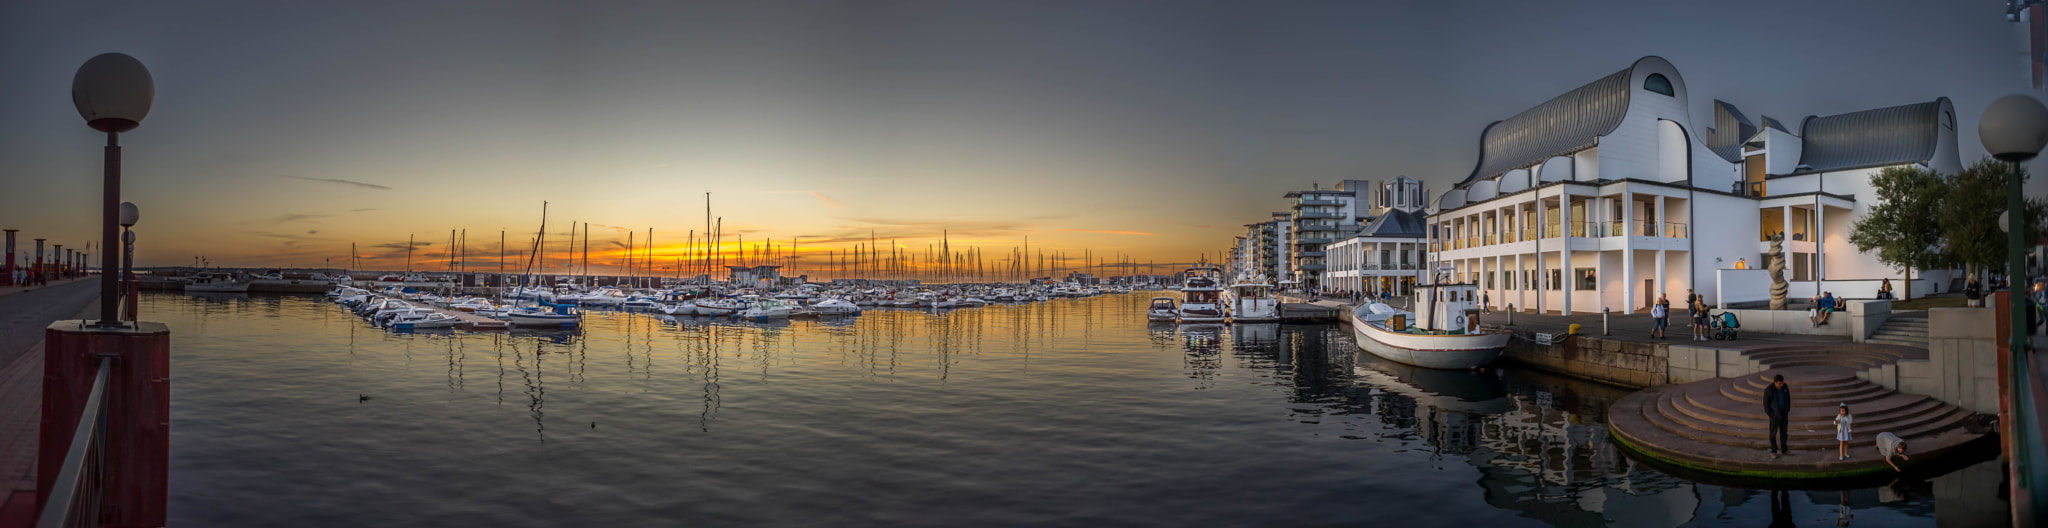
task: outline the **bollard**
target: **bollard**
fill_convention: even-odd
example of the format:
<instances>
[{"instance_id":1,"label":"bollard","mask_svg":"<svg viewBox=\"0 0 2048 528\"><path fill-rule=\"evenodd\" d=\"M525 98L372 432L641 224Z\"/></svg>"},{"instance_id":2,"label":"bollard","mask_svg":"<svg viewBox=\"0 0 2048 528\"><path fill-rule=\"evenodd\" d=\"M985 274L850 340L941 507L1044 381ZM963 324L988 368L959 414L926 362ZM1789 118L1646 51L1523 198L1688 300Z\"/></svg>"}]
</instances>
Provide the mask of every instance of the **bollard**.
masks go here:
<instances>
[{"instance_id":1,"label":"bollard","mask_svg":"<svg viewBox=\"0 0 2048 528\"><path fill-rule=\"evenodd\" d=\"M1510 302L1507 306L1507 318L1506 325L1513 325L1514 323L1515 305Z\"/></svg>"},{"instance_id":2,"label":"bollard","mask_svg":"<svg viewBox=\"0 0 2048 528\"><path fill-rule=\"evenodd\" d=\"M1608 327L1609 309L1603 306L1602 315L1602 335L1605 336L1610 335Z\"/></svg>"},{"instance_id":3,"label":"bollard","mask_svg":"<svg viewBox=\"0 0 2048 528\"><path fill-rule=\"evenodd\" d=\"M17 286L15 275L16 275L15 244L17 229L5 229L5 260L4 265L0 265L1 272L5 274L0 276L0 285Z\"/></svg>"}]
</instances>

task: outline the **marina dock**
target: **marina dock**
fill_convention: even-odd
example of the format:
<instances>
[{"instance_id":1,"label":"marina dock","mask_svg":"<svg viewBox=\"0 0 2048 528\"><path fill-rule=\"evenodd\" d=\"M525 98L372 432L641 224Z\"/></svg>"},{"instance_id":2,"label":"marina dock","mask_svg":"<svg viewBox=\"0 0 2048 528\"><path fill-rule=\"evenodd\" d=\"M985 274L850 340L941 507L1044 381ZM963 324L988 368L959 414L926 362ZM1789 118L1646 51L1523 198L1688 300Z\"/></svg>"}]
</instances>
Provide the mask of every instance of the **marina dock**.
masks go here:
<instances>
[{"instance_id":1,"label":"marina dock","mask_svg":"<svg viewBox=\"0 0 2048 528\"><path fill-rule=\"evenodd\" d=\"M428 309L438 313L453 317L461 321L458 327L463 329L488 331L507 330L511 328L510 322L495 319L460 310L448 308L444 306L436 306L429 302L373 293L373 297L380 297L401 300L416 307Z\"/></svg>"}]
</instances>

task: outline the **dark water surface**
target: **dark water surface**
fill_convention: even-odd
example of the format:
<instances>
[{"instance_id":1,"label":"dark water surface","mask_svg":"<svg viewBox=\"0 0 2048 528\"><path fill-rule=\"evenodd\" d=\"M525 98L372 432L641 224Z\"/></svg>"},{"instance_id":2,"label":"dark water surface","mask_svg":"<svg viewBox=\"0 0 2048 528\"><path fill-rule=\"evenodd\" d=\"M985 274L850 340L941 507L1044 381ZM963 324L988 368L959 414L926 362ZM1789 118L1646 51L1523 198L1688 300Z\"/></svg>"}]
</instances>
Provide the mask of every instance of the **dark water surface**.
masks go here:
<instances>
[{"instance_id":1,"label":"dark water surface","mask_svg":"<svg viewBox=\"0 0 2048 528\"><path fill-rule=\"evenodd\" d=\"M1147 325L1143 295L1117 295L942 313L878 310L848 321L751 325L624 313L591 313L579 332L391 334L374 328L318 297L146 296L144 314L173 328L172 526L750 526L754 525L1081 526L1369 525L1378 526L1764 526L1782 520L1805 526L1968 526L2003 522L1995 463L1890 488L1783 493L1695 484L1624 458L1604 435L1603 411L1624 390L1509 368L1481 374L1416 370L1359 354L1341 326L1246 325L1200 328Z\"/></svg>"}]
</instances>

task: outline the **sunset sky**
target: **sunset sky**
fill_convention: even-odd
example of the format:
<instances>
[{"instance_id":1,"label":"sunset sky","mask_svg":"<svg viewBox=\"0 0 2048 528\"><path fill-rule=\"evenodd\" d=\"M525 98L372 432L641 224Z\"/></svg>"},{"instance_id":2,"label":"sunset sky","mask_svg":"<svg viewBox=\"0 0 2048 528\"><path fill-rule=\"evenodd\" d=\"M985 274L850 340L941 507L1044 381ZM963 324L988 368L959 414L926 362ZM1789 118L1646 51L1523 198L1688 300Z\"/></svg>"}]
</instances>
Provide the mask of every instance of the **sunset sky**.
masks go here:
<instances>
[{"instance_id":1,"label":"sunset sky","mask_svg":"<svg viewBox=\"0 0 2048 528\"><path fill-rule=\"evenodd\" d=\"M186 265L199 255L227 266L345 266L352 242L370 269L402 268L406 239L417 236L417 261L440 259L450 229L467 230L472 264L495 269L499 232L523 249L549 201L550 241L565 242L569 222L590 222L594 253L652 227L664 265L703 224L706 191L730 241L797 240L808 250L842 249L870 234L920 250L942 235L1001 259L1029 235L1032 248L1165 263L1217 256L1244 225L1287 207L1281 193L1347 178L1417 177L1437 192L1471 171L1482 127L1653 54L1667 58L1686 76L1695 124L1709 119L1715 97L1780 121L1950 97L1958 109L1965 161L1981 157L1975 118L1998 95L2027 91L2023 42L1997 0L1716 5L1637 2L1515 2L1329 3L1061 2L389 3L7 2L0 12L0 225L71 247L97 238L101 135L85 127L68 99L72 74L88 57L113 50L136 56L152 70L157 89L156 107L138 130L125 134L125 199L140 204L140 265Z\"/></svg>"}]
</instances>

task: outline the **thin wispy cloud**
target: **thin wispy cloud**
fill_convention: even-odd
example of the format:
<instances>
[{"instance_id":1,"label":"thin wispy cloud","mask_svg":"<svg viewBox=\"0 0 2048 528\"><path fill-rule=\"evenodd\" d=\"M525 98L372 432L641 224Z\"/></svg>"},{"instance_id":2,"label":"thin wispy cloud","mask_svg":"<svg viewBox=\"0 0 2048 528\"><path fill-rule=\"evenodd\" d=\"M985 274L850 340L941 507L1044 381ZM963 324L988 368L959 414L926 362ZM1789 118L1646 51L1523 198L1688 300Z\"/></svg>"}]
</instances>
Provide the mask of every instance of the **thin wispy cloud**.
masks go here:
<instances>
[{"instance_id":1,"label":"thin wispy cloud","mask_svg":"<svg viewBox=\"0 0 2048 528\"><path fill-rule=\"evenodd\" d=\"M1062 232L1095 233L1106 234L1128 235L1149 236L1155 236L1156 233L1136 231L1118 230L1071 229L1061 229Z\"/></svg>"},{"instance_id":2,"label":"thin wispy cloud","mask_svg":"<svg viewBox=\"0 0 2048 528\"><path fill-rule=\"evenodd\" d=\"M825 206L836 209L844 208L844 203L839 200L826 195L822 193L813 191L811 194L823 202Z\"/></svg>"},{"instance_id":3,"label":"thin wispy cloud","mask_svg":"<svg viewBox=\"0 0 2048 528\"><path fill-rule=\"evenodd\" d=\"M387 186L343 179L327 178L315 178L295 176L284 176L287 178L308 181L333 183L354 186L362 188L381 190L394 190Z\"/></svg>"},{"instance_id":4,"label":"thin wispy cloud","mask_svg":"<svg viewBox=\"0 0 2048 528\"><path fill-rule=\"evenodd\" d=\"M294 213L292 214L285 214L260 220L262 222L273 224L280 224L322 218L333 216L328 214L306 213Z\"/></svg>"}]
</instances>

